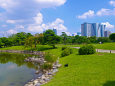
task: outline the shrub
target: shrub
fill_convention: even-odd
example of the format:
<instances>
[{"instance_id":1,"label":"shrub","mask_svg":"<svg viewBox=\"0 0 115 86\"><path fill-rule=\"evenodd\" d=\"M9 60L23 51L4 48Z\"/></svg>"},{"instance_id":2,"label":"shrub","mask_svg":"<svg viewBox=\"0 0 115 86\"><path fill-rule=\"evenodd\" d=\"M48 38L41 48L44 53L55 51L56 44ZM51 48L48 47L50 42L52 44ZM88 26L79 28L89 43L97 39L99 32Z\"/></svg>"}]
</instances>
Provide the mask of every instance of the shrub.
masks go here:
<instances>
[{"instance_id":1,"label":"shrub","mask_svg":"<svg viewBox=\"0 0 115 86\"><path fill-rule=\"evenodd\" d=\"M56 61L57 59L58 58L54 55L53 55L48 52L47 54L46 52L44 59L45 57L45 61L52 63Z\"/></svg>"},{"instance_id":2,"label":"shrub","mask_svg":"<svg viewBox=\"0 0 115 86\"><path fill-rule=\"evenodd\" d=\"M52 69L52 64L50 63L45 63L40 67L43 69L47 70Z\"/></svg>"},{"instance_id":3,"label":"shrub","mask_svg":"<svg viewBox=\"0 0 115 86\"><path fill-rule=\"evenodd\" d=\"M86 45L82 47L79 49L79 55L85 55L94 54L96 51L95 47L92 45Z\"/></svg>"},{"instance_id":4,"label":"shrub","mask_svg":"<svg viewBox=\"0 0 115 86\"><path fill-rule=\"evenodd\" d=\"M72 49L68 48L63 49L65 48L63 46L62 50L63 50L61 54L62 57L67 56L73 53Z\"/></svg>"},{"instance_id":5,"label":"shrub","mask_svg":"<svg viewBox=\"0 0 115 86\"><path fill-rule=\"evenodd\" d=\"M62 47L62 51L63 50L67 49L67 47Z\"/></svg>"}]
</instances>

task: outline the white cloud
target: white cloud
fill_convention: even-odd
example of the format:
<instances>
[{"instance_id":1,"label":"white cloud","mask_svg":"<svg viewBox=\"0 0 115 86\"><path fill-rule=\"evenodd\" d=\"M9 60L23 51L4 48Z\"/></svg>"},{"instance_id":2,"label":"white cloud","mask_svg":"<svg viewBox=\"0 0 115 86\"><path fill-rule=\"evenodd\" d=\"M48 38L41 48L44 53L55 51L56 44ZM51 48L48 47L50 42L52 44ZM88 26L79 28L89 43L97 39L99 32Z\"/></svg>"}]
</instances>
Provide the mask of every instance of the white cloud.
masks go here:
<instances>
[{"instance_id":1,"label":"white cloud","mask_svg":"<svg viewBox=\"0 0 115 86\"><path fill-rule=\"evenodd\" d=\"M36 0L41 7L45 8L58 6L62 5L67 1L65 0Z\"/></svg>"},{"instance_id":2,"label":"white cloud","mask_svg":"<svg viewBox=\"0 0 115 86\"><path fill-rule=\"evenodd\" d=\"M115 9L111 10L112 9L107 9L103 8L97 12L96 15L99 16L111 15L115 15Z\"/></svg>"},{"instance_id":3,"label":"white cloud","mask_svg":"<svg viewBox=\"0 0 115 86\"><path fill-rule=\"evenodd\" d=\"M21 23L25 21L23 20L6 20L6 23L12 24Z\"/></svg>"},{"instance_id":4,"label":"white cloud","mask_svg":"<svg viewBox=\"0 0 115 86\"><path fill-rule=\"evenodd\" d=\"M72 36L73 35L69 32L65 32L68 36Z\"/></svg>"},{"instance_id":5,"label":"white cloud","mask_svg":"<svg viewBox=\"0 0 115 86\"><path fill-rule=\"evenodd\" d=\"M3 37L7 37L13 34L15 34L19 32L13 29L11 29L7 31L0 31L0 36Z\"/></svg>"},{"instance_id":6,"label":"white cloud","mask_svg":"<svg viewBox=\"0 0 115 86\"><path fill-rule=\"evenodd\" d=\"M47 23L46 24L42 23L43 21L43 17L41 13L38 13L37 17L34 17L34 24L30 24L28 27L28 31L31 32L36 32L41 33L45 30L49 29L53 29L53 28L57 29L58 33L58 35L62 34L60 33L64 31L66 32L67 31L67 27L64 26L64 20L63 20L59 18L58 17L55 21ZM39 20L36 20L37 19Z\"/></svg>"},{"instance_id":7,"label":"white cloud","mask_svg":"<svg viewBox=\"0 0 115 86\"><path fill-rule=\"evenodd\" d=\"M28 17L35 15L38 11L39 13L41 9L44 8L55 7L63 5L66 1L67 0L0 0L0 7L4 9L6 11L5 15L7 15L9 17L13 17L18 16L15 18L30 18ZM22 12L23 15L21 15ZM20 12L20 16L19 14Z\"/></svg>"},{"instance_id":8,"label":"white cloud","mask_svg":"<svg viewBox=\"0 0 115 86\"><path fill-rule=\"evenodd\" d=\"M43 32L43 30L42 26L38 25L31 25L28 27L28 31L31 32L35 32L38 33L36 32L41 33Z\"/></svg>"},{"instance_id":9,"label":"white cloud","mask_svg":"<svg viewBox=\"0 0 115 86\"><path fill-rule=\"evenodd\" d=\"M110 4L111 5L115 7L115 0L114 2L113 0L109 2Z\"/></svg>"},{"instance_id":10,"label":"white cloud","mask_svg":"<svg viewBox=\"0 0 115 86\"><path fill-rule=\"evenodd\" d=\"M15 30L11 29L5 32L10 35L11 34L16 34L18 32Z\"/></svg>"},{"instance_id":11,"label":"white cloud","mask_svg":"<svg viewBox=\"0 0 115 86\"><path fill-rule=\"evenodd\" d=\"M89 11L84 13L84 14L77 16L77 18L82 19L86 19L86 18L95 16L95 12L93 10L89 10Z\"/></svg>"},{"instance_id":12,"label":"white cloud","mask_svg":"<svg viewBox=\"0 0 115 86\"><path fill-rule=\"evenodd\" d=\"M24 26L22 25L16 25L15 29L24 29Z\"/></svg>"},{"instance_id":13,"label":"white cloud","mask_svg":"<svg viewBox=\"0 0 115 86\"><path fill-rule=\"evenodd\" d=\"M7 20L6 22L11 24L15 24L17 22L14 20Z\"/></svg>"},{"instance_id":14,"label":"white cloud","mask_svg":"<svg viewBox=\"0 0 115 86\"><path fill-rule=\"evenodd\" d=\"M35 23L37 24L41 24L43 21L43 15L40 13L39 12L35 18L34 16Z\"/></svg>"},{"instance_id":15,"label":"white cloud","mask_svg":"<svg viewBox=\"0 0 115 86\"><path fill-rule=\"evenodd\" d=\"M67 31L67 27L64 25L64 21L62 19L58 18L56 20L50 23L46 24L44 24L42 25L45 30L50 29L54 29L52 28L57 29L58 35L62 34L60 33L62 32L66 32Z\"/></svg>"},{"instance_id":16,"label":"white cloud","mask_svg":"<svg viewBox=\"0 0 115 86\"><path fill-rule=\"evenodd\" d=\"M17 30L22 31L18 29L24 29L22 28L28 27L28 30L32 32L42 32L44 28L43 20L43 16L40 12L42 8L52 8L60 6L66 3L66 0L0 0L0 8L4 9L2 10L4 11L0 13L0 20L7 23L8 25L10 24L14 25L14 30ZM59 27L66 28L62 23L64 21L60 21L61 23L57 25L60 25L58 27ZM50 23L46 24L44 24L46 25L44 26L49 28L52 25L48 25L52 23ZM56 27L58 26L56 26L54 27L58 28ZM59 21L59 19L58 21L57 24ZM12 31L11 29L10 31ZM20 26L21 25L23 26ZM26 32L26 29L25 30Z\"/></svg>"},{"instance_id":17,"label":"white cloud","mask_svg":"<svg viewBox=\"0 0 115 86\"><path fill-rule=\"evenodd\" d=\"M115 26L109 23L109 22L105 22L101 24L106 25L106 27L107 29L111 29L115 28Z\"/></svg>"}]
</instances>

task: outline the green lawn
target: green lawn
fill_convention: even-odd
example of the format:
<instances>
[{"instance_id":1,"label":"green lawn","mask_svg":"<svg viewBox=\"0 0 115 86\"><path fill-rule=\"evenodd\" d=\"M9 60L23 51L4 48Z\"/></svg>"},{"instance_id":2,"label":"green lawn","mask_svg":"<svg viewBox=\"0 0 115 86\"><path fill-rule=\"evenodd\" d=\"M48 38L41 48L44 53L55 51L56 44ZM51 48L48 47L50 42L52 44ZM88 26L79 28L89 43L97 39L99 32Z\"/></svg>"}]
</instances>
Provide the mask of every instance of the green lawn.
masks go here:
<instances>
[{"instance_id":1,"label":"green lawn","mask_svg":"<svg viewBox=\"0 0 115 86\"><path fill-rule=\"evenodd\" d=\"M73 49L74 51L74 53L68 56L61 58L60 59L60 64L62 64L62 66L53 78L50 82L42 86L115 86L115 54L101 53L97 53L93 55L78 55L78 51L77 49ZM41 50L46 52L50 52L58 57L60 57L62 50L61 52L61 47L64 45L60 45L57 49L51 49L51 47L46 45L45 46L41 45L38 46L38 50ZM23 47L18 46L14 46L16 47L6 48L8 49L23 50ZM65 64L69 64L69 67L65 68L64 66ZM110 45L108 44L101 44L103 45ZM114 45L113 42L112 44ZM100 45L95 45L98 46ZM109 46L108 49L110 48ZM104 46L106 47L108 46ZM107 48L103 48L105 49Z\"/></svg>"},{"instance_id":2,"label":"green lawn","mask_svg":"<svg viewBox=\"0 0 115 86\"><path fill-rule=\"evenodd\" d=\"M68 56L63 58L60 58L60 62L63 66L59 69L59 71L54 77L48 84L42 86L115 86L115 54L100 53L92 55L77 55L77 51L78 50L74 49L74 54ZM61 48L57 49L51 50L46 50L49 51L58 56L60 56L61 50ZM65 64L69 63L69 67L65 68L64 65ZM110 85L106 85L108 81L109 81L113 82L108 84Z\"/></svg>"},{"instance_id":3,"label":"green lawn","mask_svg":"<svg viewBox=\"0 0 115 86\"><path fill-rule=\"evenodd\" d=\"M115 42L113 43L109 43L97 44L91 44L93 45L98 49L113 50L115 50ZM66 45L64 46L72 47L79 47L83 46L83 44L81 45ZM63 46L64 45L57 45L59 46ZM85 44L84 43L84 45L85 45Z\"/></svg>"},{"instance_id":4,"label":"green lawn","mask_svg":"<svg viewBox=\"0 0 115 86\"><path fill-rule=\"evenodd\" d=\"M25 50L27 49L23 46L12 46L12 47L0 48L0 50Z\"/></svg>"},{"instance_id":5,"label":"green lawn","mask_svg":"<svg viewBox=\"0 0 115 86\"><path fill-rule=\"evenodd\" d=\"M0 50L30 50L32 48L27 48L23 46L11 46L13 47L0 48ZM42 51L52 49L52 46L44 45L37 45L37 49L35 50L40 51Z\"/></svg>"}]
</instances>

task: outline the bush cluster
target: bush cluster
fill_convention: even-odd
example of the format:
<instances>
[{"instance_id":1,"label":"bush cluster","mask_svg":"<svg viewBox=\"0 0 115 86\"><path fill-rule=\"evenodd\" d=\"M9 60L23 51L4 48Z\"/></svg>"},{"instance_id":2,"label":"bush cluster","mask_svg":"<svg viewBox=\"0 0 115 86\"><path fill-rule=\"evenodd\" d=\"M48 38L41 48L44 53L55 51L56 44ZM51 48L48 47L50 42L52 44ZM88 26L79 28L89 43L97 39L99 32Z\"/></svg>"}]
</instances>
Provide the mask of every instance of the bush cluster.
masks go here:
<instances>
[{"instance_id":1,"label":"bush cluster","mask_svg":"<svg viewBox=\"0 0 115 86\"><path fill-rule=\"evenodd\" d=\"M73 53L72 49L67 47L62 47L62 51L61 55L62 57L67 56Z\"/></svg>"},{"instance_id":2,"label":"bush cluster","mask_svg":"<svg viewBox=\"0 0 115 86\"><path fill-rule=\"evenodd\" d=\"M85 55L94 54L96 51L95 47L92 45L86 45L82 47L79 49L79 55Z\"/></svg>"}]
</instances>

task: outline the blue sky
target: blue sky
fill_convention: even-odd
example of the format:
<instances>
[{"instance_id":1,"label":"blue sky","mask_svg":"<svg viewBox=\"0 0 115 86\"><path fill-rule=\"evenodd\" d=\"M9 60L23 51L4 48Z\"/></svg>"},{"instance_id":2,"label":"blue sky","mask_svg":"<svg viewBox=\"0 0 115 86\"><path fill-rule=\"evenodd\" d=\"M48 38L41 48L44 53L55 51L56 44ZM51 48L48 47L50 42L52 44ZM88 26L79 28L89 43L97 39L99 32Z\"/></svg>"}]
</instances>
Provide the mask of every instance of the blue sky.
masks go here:
<instances>
[{"instance_id":1,"label":"blue sky","mask_svg":"<svg viewBox=\"0 0 115 86\"><path fill-rule=\"evenodd\" d=\"M80 32L81 24L85 22L95 23L95 22L104 24L106 25L106 29L112 31L110 32L115 32L115 0L74 0L30 0L0 0L0 36L8 36L15 33L24 31L25 32L29 32L33 34L43 32L44 30L56 28L58 31L59 36L64 30L68 35L70 35L74 33Z\"/></svg>"}]
</instances>

